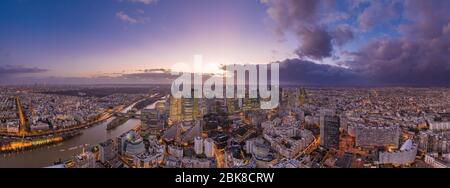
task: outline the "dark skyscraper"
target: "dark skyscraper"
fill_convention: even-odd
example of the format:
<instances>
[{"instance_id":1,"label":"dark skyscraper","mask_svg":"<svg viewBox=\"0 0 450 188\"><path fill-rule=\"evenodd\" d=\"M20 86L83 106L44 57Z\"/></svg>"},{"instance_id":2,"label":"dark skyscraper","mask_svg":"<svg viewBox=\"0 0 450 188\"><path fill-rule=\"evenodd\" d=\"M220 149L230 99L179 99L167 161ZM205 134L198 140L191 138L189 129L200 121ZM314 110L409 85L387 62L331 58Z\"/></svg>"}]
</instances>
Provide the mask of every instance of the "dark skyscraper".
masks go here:
<instances>
[{"instance_id":1,"label":"dark skyscraper","mask_svg":"<svg viewBox=\"0 0 450 188\"><path fill-rule=\"evenodd\" d=\"M163 123L160 119L160 115L156 109L143 109L141 113L141 131L140 133L141 137L145 140L147 139L149 135L153 134L154 135L159 134L159 133L163 128Z\"/></svg>"},{"instance_id":2,"label":"dark skyscraper","mask_svg":"<svg viewBox=\"0 0 450 188\"><path fill-rule=\"evenodd\" d=\"M320 145L326 148L333 148L331 147L337 148L339 144L339 134L340 120L339 116L323 114L321 114L320 119Z\"/></svg>"}]
</instances>

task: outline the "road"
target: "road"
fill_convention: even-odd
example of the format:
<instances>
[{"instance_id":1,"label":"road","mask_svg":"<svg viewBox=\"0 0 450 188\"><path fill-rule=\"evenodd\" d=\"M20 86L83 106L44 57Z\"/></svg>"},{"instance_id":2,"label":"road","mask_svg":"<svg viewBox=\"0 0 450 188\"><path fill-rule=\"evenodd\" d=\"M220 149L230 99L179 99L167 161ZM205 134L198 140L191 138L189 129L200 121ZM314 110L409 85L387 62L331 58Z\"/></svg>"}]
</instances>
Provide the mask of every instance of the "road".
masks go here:
<instances>
[{"instance_id":1,"label":"road","mask_svg":"<svg viewBox=\"0 0 450 188\"><path fill-rule=\"evenodd\" d=\"M315 150L320 144L320 138L315 138L313 142L309 143L311 144L309 145L301 152L297 154L294 158L297 159L303 155L304 154L309 154Z\"/></svg>"}]
</instances>

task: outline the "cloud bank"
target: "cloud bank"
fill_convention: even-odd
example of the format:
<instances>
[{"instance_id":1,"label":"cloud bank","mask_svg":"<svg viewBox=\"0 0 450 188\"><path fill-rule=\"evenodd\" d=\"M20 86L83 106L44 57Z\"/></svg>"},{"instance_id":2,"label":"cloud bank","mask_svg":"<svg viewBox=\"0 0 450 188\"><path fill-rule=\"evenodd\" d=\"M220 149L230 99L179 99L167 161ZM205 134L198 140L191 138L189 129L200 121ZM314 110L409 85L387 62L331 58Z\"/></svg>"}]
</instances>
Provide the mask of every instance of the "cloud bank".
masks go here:
<instances>
[{"instance_id":1,"label":"cloud bank","mask_svg":"<svg viewBox=\"0 0 450 188\"><path fill-rule=\"evenodd\" d=\"M47 69L38 68L34 67L30 68L30 67L17 66L11 65L3 65L5 66L0 66L0 76L3 75L3 76L8 75L26 74L31 73L40 73L48 71Z\"/></svg>"},{"instance_id":2,"label":"cloud bank","mask_svg":"<svg viewBox=\"0 0 450 188\"><path fill-rule=\"evenodd\" d=\"M394 0L390 1L382 0L378 1L356 0L339 1L323 0L266 0L261 1L268 6L267 11L268 16L274 21L278 33L282 34L291 33L298 39L297 53L299 60L287 60L283 63L287 66L285 78L291 82L295 81L299 83L336 84L340 83L359 84L421 86L450 86L450 1L428 0ZM318 61L328 57L336 59L335 64L344 65L349 69L345 69L335 66L319 65L307 60ZM357 38L361 41L356 49L350 50L340 47ZM331 20L325 15L344 15ZM383 33L374 37L366 37L372 32ZM339 8L338 3L343 3L347 5L345 9ZM356 78L360 81L349 81ZM345 54L346 58L342 58Z\"/></svg>"}]
</instances>

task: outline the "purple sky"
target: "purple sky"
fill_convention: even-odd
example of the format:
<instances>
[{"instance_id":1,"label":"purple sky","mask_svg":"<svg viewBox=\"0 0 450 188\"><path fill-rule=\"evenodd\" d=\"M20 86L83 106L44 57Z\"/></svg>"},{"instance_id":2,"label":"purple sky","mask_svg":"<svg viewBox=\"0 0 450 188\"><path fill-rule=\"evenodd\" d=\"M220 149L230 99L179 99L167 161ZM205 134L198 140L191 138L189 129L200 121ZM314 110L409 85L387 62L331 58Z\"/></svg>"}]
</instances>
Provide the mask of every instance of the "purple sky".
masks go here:
<instances>
[{"instance_id":1,"label":"purple sky","mask_svg":"<svg viewBox=\"0 0 450 188\"><path fill-rule=\"evenodd\" d=\"M31 83L139 83L170 82L171 77L154 69L167 69L177 62L191 63L194 54L202 54L206 62L226 64L235 63L263 63L280 62L283 83L310 85L367 85L450 86L450 1L444 0L338 0L190 0L9 0L1 0L0 7L0 84Z\"/></svg>"}]
</instances>

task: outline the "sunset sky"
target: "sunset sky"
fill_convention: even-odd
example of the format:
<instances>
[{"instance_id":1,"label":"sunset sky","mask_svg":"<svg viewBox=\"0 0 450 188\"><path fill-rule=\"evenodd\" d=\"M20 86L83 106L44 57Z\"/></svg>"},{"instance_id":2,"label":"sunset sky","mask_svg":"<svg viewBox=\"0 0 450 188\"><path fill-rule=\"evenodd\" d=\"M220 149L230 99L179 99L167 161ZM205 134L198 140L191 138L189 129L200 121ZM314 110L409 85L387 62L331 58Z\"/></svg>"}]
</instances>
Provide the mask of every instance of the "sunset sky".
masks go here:
<instances>
[{"instance_id":1,"label":"sunset sky","mask_svg":"<svg viewBox=\"0 0 450 188\"><path fill-rule=\"evenodd\" d=\"M418 85L433 86L450 85L450 0L379 0L375 1L361 0L189 0L1 0L0 5L0 79L2 84L15 83L53 83L127 83L139 80L140 84L148 79L163 78L164 74L159 75L152 69L167 68L178 62L190 63L196 54L203 55L205 62L225 64L236 63L255 63L262 64L280 62L283 82L310 85Z\"/></svg>"}]
</instances>

